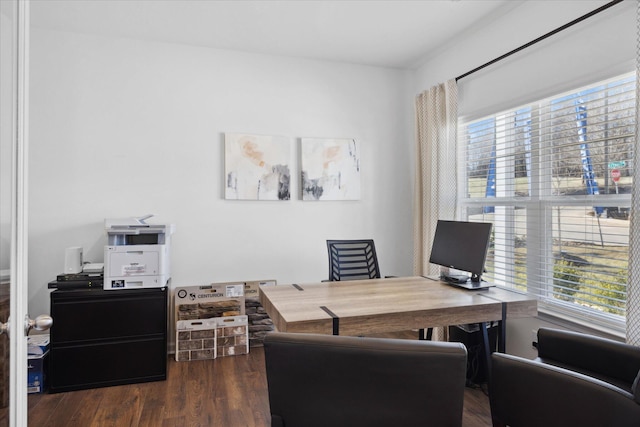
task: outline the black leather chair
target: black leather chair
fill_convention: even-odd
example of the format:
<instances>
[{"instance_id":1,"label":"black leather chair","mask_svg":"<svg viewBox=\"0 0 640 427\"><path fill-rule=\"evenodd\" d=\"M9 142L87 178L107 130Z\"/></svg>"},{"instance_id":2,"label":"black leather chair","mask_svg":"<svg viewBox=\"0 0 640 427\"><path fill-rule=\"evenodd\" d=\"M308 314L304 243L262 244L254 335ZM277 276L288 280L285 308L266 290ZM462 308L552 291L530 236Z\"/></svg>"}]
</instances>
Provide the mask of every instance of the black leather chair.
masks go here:
<instances>
[{"instance_id":1,"label":"black leather chair","mask_svg":"<svg viewBox=\"0 0 640 427\"><path fill-rule=\"evenodd\" d=\"M552 329L542 328L538 332L538 358L531 360L495 352L492 356L492 366L489 387L493 427L566 427L570 426L591 427L640 427L640 347L630 345L590 335Z\"/></svg>"},{"instance_id":2,"label":"black leather chair","mask_svg":"<svg viewBox=\"0 0 640 427\"><path fill-rule=\"evenodd\" d=\"M362 240L327 240L327 244L329 259L329 281L334 281L381 278L374 241L371 239L364 239Z\"/></svg>"},{"instance_id":3,"label":"black leather chair","mask_svg":"<svg viewBox=\"0 0 640 427\"><path fill-rule=\"evenodd\" d=\"M365 338L327 335L282 333L274 332L265 336L264 347L272 427L362 427L461 426L466 372L466 349L461 343L435 342L380 338Z\"/></svg>"}]
</instances>

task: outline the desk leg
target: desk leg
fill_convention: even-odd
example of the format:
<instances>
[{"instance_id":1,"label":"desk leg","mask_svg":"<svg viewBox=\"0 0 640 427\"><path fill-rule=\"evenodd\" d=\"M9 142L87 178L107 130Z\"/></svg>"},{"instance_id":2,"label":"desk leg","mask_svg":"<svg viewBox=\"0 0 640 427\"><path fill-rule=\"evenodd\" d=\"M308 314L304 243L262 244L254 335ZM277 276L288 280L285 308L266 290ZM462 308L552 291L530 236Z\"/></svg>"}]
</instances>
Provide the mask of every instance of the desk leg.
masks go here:
<instances>
[{"instance_id":1,"label":"desk leg","mask_svg":"<svg viewBox=\"0 0 640 427\"><path fill-rule=\"evenodd\" d=\"M419 329L419 335L418 339L421 340L432 340L433 328L431 327L427 329L426 337L425 334L425 329L423 328Z\"/></svg>"},{"instance_id":2,"label":"desk leg","mask_svg":"<svg viewBox=\"0 0 640 427\"><path fill-rule=\"evenodd\" d=\"M507 304L503 301L502 306L501 320L499 321L500 335L498 342L498 351L505 354L506 348L506 326Z\"/></svg>"},{"instance_id":3,"label":"desk leg","mask_svg":"<svg viewBox=\"0 0 640 427\"><path fill-rule=\"evenodd\" d=\"M326 312L328 314L332 317L332 334L335 335L339 335L339 317L334 313L327 307L325 306L320 306L319 308Z\"/></svg>"}]
</instances>

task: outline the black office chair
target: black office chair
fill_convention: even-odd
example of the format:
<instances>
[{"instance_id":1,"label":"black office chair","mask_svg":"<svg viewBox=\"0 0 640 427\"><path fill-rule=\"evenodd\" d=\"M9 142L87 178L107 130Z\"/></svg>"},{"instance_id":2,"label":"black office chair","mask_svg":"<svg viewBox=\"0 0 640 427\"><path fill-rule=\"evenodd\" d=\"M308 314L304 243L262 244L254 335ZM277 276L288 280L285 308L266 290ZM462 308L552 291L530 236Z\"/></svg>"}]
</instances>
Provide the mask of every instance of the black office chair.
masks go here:
<instances>
[{"instance_id":1,"label":"black office chair","mask_svg":"<svg viewBox=\"0 0 640 427\"><path fill-rule=\"evenodd\" d=\"M530 360L507 354L493 353L489 387L493 427L564 427L569 426L592 427L610 426L623 427L640 426L640 347L585 334L546 328L540 328L538 332L538 358Z\"/></svg>"},{"instance_id":2,"label":"black office chair","mask_svg":"<svg viewBox=\"0 0 640 427\"><path fill-rule=\"evenodd\" d=\"M354 427L437 426L461 427L462 422L467 350L461 343L434 342L381 338L364 338L329 335L273 332L266 335L264 342L265 360L272 427L311 427L344 426Z\"/></svg>"},{"instance_id":3,"label":"black office chair","mask_svg":"<svg viewBox=\"0 0 640 427\"><path fill-rule=\"evenodd\" d=\"M334 281L381 278L374 242L371 238L363 240L327 240L327 244L329 259L329 280Z\"/></svg>"}]
</instances>

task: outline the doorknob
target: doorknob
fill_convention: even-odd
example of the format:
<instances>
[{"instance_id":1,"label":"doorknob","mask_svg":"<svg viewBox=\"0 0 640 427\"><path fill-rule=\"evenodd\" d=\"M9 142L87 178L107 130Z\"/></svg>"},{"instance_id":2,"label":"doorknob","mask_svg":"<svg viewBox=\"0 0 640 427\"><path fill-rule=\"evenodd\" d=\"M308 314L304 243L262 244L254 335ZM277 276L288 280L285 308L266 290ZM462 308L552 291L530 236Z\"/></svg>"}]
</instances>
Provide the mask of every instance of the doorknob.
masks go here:
<instances>
[{"instance_id":1,"label":"doorknob","mask_svg":"<svg viewBox=\"0 0 640 427\"><path fill-rule=\"evenodd\" d=\"M27 315L25 318L25 332L27 336L32 328L39 331L44 331L50 329L53 323L52 317L48 315L41 315L37 316L35 320L31 319ZM5 322L7 323L0 322L0 335L9 333L9 321Z\"/></svg>"},{"instance_id":2,"label":"doorknob","mask_svg":"<svg viewBox=\"0 0 640 427\"><path fill-rule=\"evenodd\" d=\"M39 331L44 331L50 329L53 323L53 320L51 316L42 314L36 317L36 319L30 319L27 314L25 317L25 332L27 336L32 328Z\"/></svg>"}]
</instances>

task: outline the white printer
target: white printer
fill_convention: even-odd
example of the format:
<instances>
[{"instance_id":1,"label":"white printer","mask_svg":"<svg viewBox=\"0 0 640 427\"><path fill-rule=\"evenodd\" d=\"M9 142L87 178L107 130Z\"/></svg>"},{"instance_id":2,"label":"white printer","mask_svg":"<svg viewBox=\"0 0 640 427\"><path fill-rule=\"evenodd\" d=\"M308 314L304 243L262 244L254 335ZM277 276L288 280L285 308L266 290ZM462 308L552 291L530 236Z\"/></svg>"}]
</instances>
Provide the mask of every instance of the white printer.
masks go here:
<instances>
[{"instance_id":1,"label":"white printer","mask_svg":"<svg viewBox=\"0 0 640 427\"><path fill-rule=\"evenodd\" d=\"M140 288L151 288L166 287L171 276L170 263L170 237L176 227L172 224L147 224L146 220L153 215L149 215L138 218L105 219L105 227L108 237L108 244L104 249L104 290L110 290Z\"/></svg>"}]
</instances>

